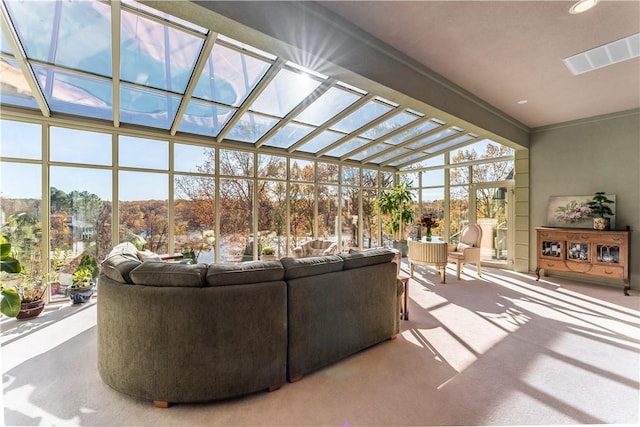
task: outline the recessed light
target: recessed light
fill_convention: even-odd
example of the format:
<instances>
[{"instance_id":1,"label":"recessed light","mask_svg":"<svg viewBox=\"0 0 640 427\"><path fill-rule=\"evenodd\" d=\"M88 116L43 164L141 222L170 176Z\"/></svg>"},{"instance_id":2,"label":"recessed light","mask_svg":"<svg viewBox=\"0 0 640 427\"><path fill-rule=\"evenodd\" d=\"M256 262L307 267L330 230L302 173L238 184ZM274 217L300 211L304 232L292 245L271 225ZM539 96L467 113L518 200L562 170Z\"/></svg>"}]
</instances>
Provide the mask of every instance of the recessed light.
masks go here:
<instances>
[{"instance_id":1,"label":"recessed light","mask_svg":"<svg viewBox=\"0 0 640 427\"><path fill-rule=\"evenodd\" d=\"M522 100L517 101L518 106L519 105L523 105L529 102L527 101L529 100L524 99Z\"/></svg>"},{"instance_id":2,"label":"recessed light","mask_svg":"<svg viewBox=\"0 0 640 427\"><path fill-rule=\"evenodd\" d=\"M598 4L600 0L578 0L568 11L572 14L577 14L585 12L589 10Z\"/></svg>"}]
</instances>

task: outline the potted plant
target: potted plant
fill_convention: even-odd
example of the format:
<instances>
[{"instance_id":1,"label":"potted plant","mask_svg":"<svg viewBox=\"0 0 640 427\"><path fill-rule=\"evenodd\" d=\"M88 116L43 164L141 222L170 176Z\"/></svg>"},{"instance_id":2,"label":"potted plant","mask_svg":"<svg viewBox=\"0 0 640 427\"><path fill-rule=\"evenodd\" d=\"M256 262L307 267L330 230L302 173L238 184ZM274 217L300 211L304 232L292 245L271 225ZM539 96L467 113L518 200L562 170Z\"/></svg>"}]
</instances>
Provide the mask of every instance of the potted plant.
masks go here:
<instances>
[{"instance_id":1,"label":"potted plant","mask_svg":"<svg viewBox=\"0 0 640 427\"><path fill-rule=\"evenodd\" d=\"M4 315L10 317L16 317L20 310L21 304L21 300L17 290L13 287L9 286L4 283L0 282L0 312ZM0 271L10 274L20 273L22 269L20 262L13 256L11 245L4 235L0 235Z\"/></svg>"},{"instance_id":2,"label":"potted plant","mask_svg":"<svg viewBox=\"0 0 640 427\"><path fill-rule=\"evenodd\" d=\"M381 214L390 215L390 219L388 227L394 239L394 247L401 251L402 256L406 256L408 249L404 229L407 224L413 223L415 215L413 207L413 191L410 187L410 182L404 181L392 188L386 189L380 194L376 200L376 204Z\"/></svg>"},{"instance_id":3,"label":"potted plant","mask_svg":"<svg viewBox=\"0 0 640 427\"><path fill-rule=\"evenodd\" d=\"M10 236L24 238L24 248L33 248L34 239L38 234L38 228L36 223L29 227L25 227L30 224L26 214L10 215L8 222L0 227L7 232L0 235L0 272L5 278L7 283L0 283L0 292L2 296L0 303L0 311L5 315L19 319L25 319L35 317L43 311L45 304L45 294L48 287L48 278L46 274L38 275L36 265L36 252L32 250L30 259L25 266L17 259L16 250L12 246Z\"/></svg>"},{"instance_id":4,"label":"potted plant","mask_svg":"<svg viewBox=\"0 0 640 427\"><path fill-rule=\"evenodd\" d=\"M261 259L262 261L274 260L276 259L275 254L275 249L270 246L266 246L262 248Z\"/></svg>"},{"instance_id":5,"label":"potted plant","mask_svg":"<svg viewBox=\"0 0 640 427\"><path fill-rule=\"evenodd\" d=\"M90 255L85 254L82 257L79 264L72 275L72 286L67 290L70 297L74 304L83 303L89 301L94 292L94 283L99 273L98 264L96 258Z\"/></svg>"},{"instance_id":6,"label":"potted plant","mask_svg":"<svg viewBox=\"0 0 640 427\"><path fill-rule=\"evenodd\" d=\"M591 200L586 203L590 211L589 216L593 217L593 228L599 230L609 230L610 226L610 220L609 216L613 216L614 214L612 210L608 205L614 203L613 201L607 198L604 192L596 192Z\"/></svg>"}]
</instances>

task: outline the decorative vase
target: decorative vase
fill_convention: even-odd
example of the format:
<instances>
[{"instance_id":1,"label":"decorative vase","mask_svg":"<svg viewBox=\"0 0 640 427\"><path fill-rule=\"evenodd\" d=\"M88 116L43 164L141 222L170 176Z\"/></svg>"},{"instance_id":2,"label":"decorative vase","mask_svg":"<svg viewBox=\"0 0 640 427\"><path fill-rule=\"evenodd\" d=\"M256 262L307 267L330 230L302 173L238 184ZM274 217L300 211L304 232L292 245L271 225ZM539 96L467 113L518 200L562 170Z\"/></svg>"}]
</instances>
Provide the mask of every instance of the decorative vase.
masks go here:
<instances>
[{"instance_id":1,"label":"decorative vase","mask_svg":"<svg viewBox=\"0 0 640 427\"><path fill-rule=\"evenodd\" d=\"M432 239L432 232L431 227L426 227L426 241L431 241Z\"/></svg>"},{"instance_id":2,"label":"decorative vase","mask_svg":"<svg viewBox=\"0 0 640 427\"><path fill-rule=\"evenodd\" d=\"M77 304L84 303L90 300L93 294L94 290L94 286L93 285L89 286L76 288L69 288L69 295L71 300L73 304Z\"/></svg>"},{"instance_id":3,"label":"decorative vase","mask_svg":"<svg viewBox=\"0 0 640 427\"><path fill-rule=\"evenodd\" d=\"M593 229L600 230L609 230L610 226L610 218L606 217L594 217L593 220Z\"/></svg>"},{"instance_id":4,"label":"decorative vase","mask_svg":"<svg viewBox=\"0 0 640 427\"><path fill-rule=\"evenodd\" d=\"M33 318L39 315L43 311L45 304L44 300L36 300L38 301L26 302L22 303L21 307L16 319L23 320Z\"/></svg>"}]
</instances>

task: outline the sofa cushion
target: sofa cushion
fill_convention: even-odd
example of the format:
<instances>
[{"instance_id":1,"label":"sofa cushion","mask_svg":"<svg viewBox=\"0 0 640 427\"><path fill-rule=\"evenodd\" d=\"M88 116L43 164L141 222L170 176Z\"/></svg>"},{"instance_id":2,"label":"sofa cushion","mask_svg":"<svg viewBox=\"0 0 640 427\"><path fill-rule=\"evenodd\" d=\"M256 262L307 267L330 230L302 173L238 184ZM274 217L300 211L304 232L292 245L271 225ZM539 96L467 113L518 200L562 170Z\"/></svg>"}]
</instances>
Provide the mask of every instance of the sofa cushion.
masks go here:
<instances>
[{"instance_id":1,"label":"sofa cushion","mask_svg":"<svg viewBox=\"0 0 640 427\"><path fill-rule=\"evenodd\" d=\"M376 248L360 251L356 251L345 254L338 254L344 261L344 270L363 267L392 261L395 256L394 252L385 248Z\"/></svg>"},{"instance_id":2,"label":"sofa cushion","mask_svg":"<svg viewBox=\"0 0 640 427\"><path fill-rule=\"evenodd\" d=\"M329 255L328 256L301 258L282 258L281 262L285 270L285 279L287 280L339 271L343 270L343 259L337 255Z\"/></svg>"},{"instance_id":3,"label":"sofa cushion","mask_svg":"<svg viewBox=\"0 0 640 427\"><path fill-rule=\"evenodd\" d=\"M210 264L206 273L206 284L210 286L218 286L248 284L276 281L282 281L284 276L284 269L282 265L279 261L251 261L235 264Z\"/></svg>"},{"instance_id":4,"label":"sofa cushion","mask_svg":"<svg viewBox=\"0 0 640 427\"><path fill-rule=\"evenodd\" d=\"M154 262L144 262L130 272L130 276L134 285L141 285L163 287L199 287L204 286L207 268L206 264L197 264L193 265L178 263Z\"/></svg>"},{"instance_id":5,"label":"sofa cushion","mask_svg":"<svg viewBox=\"0 0 640 427\"><path fill-rule=\"evenodd\" d=\"M141 262L137 255L137 250L134 245L128 242L127 242L116 245L103 261L101 270L106 276L115 281L122 283L133 283L130 276L130 272L135 268L141 264Z\"/></svg>"}]
</instances>

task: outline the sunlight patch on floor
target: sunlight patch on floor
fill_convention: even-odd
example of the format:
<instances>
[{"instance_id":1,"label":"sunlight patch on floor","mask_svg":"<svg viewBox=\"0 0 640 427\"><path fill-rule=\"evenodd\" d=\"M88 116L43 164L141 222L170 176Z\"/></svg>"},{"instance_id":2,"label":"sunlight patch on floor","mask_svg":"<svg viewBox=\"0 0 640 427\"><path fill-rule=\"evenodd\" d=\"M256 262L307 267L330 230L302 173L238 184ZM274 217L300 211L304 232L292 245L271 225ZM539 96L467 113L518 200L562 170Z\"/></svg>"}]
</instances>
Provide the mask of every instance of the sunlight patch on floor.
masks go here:
<instances>
[{"instance_id":1,"label":"sunlight patch on floor","mask_svg":"<svg viewBox=\"0 0 640 427\"><path fill-rule=\"evenodd\" d=\"M20 338L2 346L2 369L3 373L8 372L25 361L42 354L75 337L85 331L96 325L96 317L97 307L94 303L93 306L84 308L75 313L58 321L52 323L44 327L25 334Z\"/></svg>"}]
</instances>

